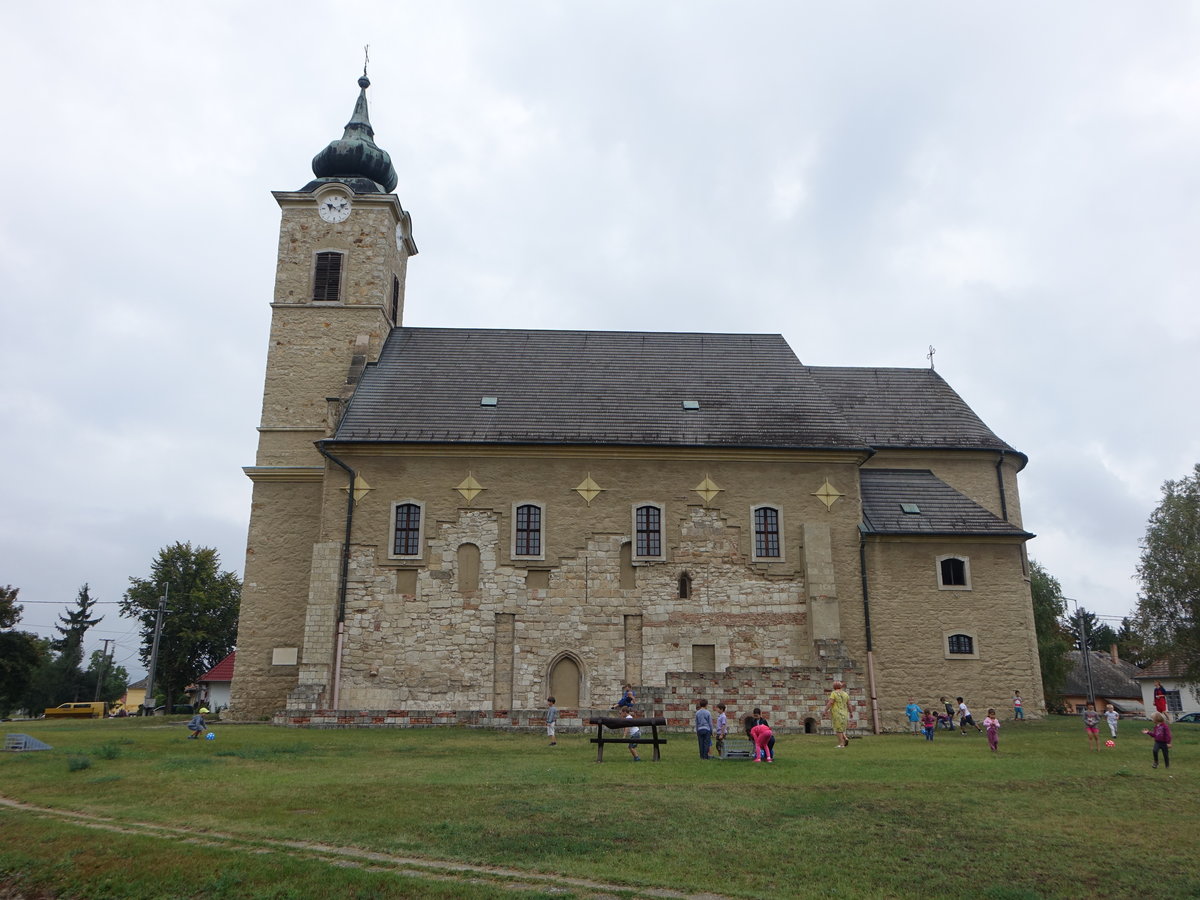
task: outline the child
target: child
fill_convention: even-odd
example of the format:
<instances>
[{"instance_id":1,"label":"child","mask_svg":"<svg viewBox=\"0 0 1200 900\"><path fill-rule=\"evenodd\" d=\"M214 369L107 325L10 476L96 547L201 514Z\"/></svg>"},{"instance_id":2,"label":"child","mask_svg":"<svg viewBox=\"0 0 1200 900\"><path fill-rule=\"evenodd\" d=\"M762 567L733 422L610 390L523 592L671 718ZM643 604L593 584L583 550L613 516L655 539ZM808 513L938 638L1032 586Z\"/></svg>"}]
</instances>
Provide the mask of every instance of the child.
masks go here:
<instances>
[{"instance_id":1,"label":"child","mask_svg":"<svg viewBox=\"0 0 1200 900\"><path fill-rule=\"evenodd\" d=\"M630 685L625 685L622 695L614 709L627 709L632 707L635 702L635 693Z\"/></svg>"},{"instance_id":2,"label":"child","mask_svg":"<svg viewBox=\"0 0 1200 900\"><path fill-rule=\"evenodd\" d=\"M1152 768L1158 768L1158 760L1160 749L1163 756L1164 767L1169 769L1169 748L1172 741L1172 735L1165 716L1162 712L1155 712L1152 717L1155 726L1150 730L1143 730L1143 734L1151 736L1154 740Z\"/></svg>"},{"instance_id":3,"label":"child","mask_svg":"<svg viewBox=\"0 0 1200 900\"><path fill-rule=\"evenodd\" d=\"M695 715L695 731L697 736L700 760L709 760L713 725L712 713L707 709L707 699L700 699L697 703L697 707Z\"/></svg>"},{"instance_id":4,"label":"child","mask_svg":"<svg viewBox=\"0 0 1200 900\"><path fill-rule=\"evenodd\" d=\"M919 733L919 721L922 714L922 710L920 706L916 704L914 698L910 697L908 704L905 709L905 713L910 724L911 732L914 736Z\"/></svg>"},{"instance_id":5,"label":"child","mask_svg":"<svg viewBox=\"0 0 1200 900\"><path fill-rule=\"evenodd\" d=\"M925 709L922 721L922 731L927 741L933 741L937 718L931 709Z\"/></svg>"},{"instance_id":6,"label":"child","mask_svg":"<svg viewBox=\"0 0 1200 900\"><path fill-rule=\"evenodd\" d=\"M724 750L724 741L728 731L728 721L726 713L726 705L723 703L718 703L717 708L719 712L716 722L715 745L718 758L723 758Z\"/></svg>"},{"instance_id":7,"label":"child","mask_svg":"<svg viewBox=\"0 0 1200 900\"><path fill-rule=\"evenodd\" d=\"M556 746L556 725L558 713L555 703L555 697L551 696L547 698L548 707L546 717L547 734L550 746Z\"/></svg>"},{"instance_id":8,"label":"child","mask_svg":"<svg viewBox=\"0 0 1200 900\"><path fill-rule=\"evenodd\" d=\"M188 722L188 728L190 732L189 739L198 739L207 728L203 715L210 711L206 708L202 707L196 715Z\"/></svg>"},{"instance_id":9,"label":"child","mask_svg":"<svg viewBox=\"0 0 1200 900\"><path fill-rule=\"evenodd\" d=\"M954 730L954 708L948 699L942 696L939 701L944 705L945 711L945 716L939 716L939 719L945 729L950 730Z\"/></svg>"},{"instance_id":10,"label":"child","mask_svg":"<svg viewBox=\"0 0 1200 900\"><path fill-rule=\"evenodd\" d=\"M1112 704L1107 704L1105 714L1111 737L1115 739L1118 734L1118 726L1119 714Z\"/></svg>"},{"instance_id":11,"label":"child","mask_svg":"<svg viewBox=\"0 0 1200 900\"><path fill-rule=\"evenodd\" d=\"M754 762L759 762L764 759L768 762L773 762L770 746L773 734L768 724L764 721L760 724L756 724L751 730L751 736L755 744L755 751Z\"/></svg>"},{"instance_id":12,"label":"child","mask_svg":"<svg viewBox=\"0 0 1200 900\"><path fill-rule=\"evenodd\" d=\"M632 741L628 744L628 748L634 761L642 761L638 752L638 743L636 743L636 739L640 738L640 727L636 726L626 727L626 737ZM634 719L632 712L627 712L625 719Z\"/></svg>"},{"instance_id":13,"label":"child","mask_svg":"<svg viewBox=\"0 0 1200 900\"><path fill-rule=\"evenodd\" d=\"M985 717L984 724L990 749L994 752L998 752L998 731L1000 727L1000 722L996 715L996 710L993 708L989 708L987 716Z\"/></svg>"},{"instance_id":14,"label":"child","mask_svg":"<svg viewBox=\"0 0 1200 900\"><path fill-rule=\"evenodd\" d=\"M1083 711L1082 716L1086 728L1089 745L1090 748L1099 751L1098 726L1100 717L1098 712L1096 711L1094 703L1088 703Z\"/></svg>"},{"instance_id":15,"label":"child","mask_svg":"<svg viewBox=\"0 0 1200 900\"><path fill-rule=\"evenodd\" d=\"M982 733L982 728L974 721L969 709L965 703L964 698L960 696L957 699L960 716L960 734L966 735L966 727L968 724L976 728L977 732Z\"/></svg>"},{"instance_id":16,"label":"child","mask_svg":"<svg viewBox=\"0 0 1200 900\"><path fill-rule=\"evenodd\" d=\"M1023 703L1019 690L1015 690L1013 699L1014 715L1014 720L1024 720Z\"/></svg>"}]
</instances>

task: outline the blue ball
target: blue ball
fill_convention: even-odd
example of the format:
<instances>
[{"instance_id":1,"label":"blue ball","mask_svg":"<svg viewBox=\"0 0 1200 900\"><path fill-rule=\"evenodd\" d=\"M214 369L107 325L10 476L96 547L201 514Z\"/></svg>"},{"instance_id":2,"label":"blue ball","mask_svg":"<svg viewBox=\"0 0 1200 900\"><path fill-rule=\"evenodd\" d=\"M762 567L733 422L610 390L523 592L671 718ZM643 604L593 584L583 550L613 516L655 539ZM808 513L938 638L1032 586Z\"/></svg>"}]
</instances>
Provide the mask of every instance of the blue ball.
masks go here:
<instances>
[{"instance_id":1,"label":"blue ball","mask_svg":"<svg viewBox=\"0 0 1200 900\"><path fill-rule=\"evenodd\" d=\"M210 731L205 735L205 739L210 741L215 740L216 736L215 733Z\"/></svg>"}]
</instances>

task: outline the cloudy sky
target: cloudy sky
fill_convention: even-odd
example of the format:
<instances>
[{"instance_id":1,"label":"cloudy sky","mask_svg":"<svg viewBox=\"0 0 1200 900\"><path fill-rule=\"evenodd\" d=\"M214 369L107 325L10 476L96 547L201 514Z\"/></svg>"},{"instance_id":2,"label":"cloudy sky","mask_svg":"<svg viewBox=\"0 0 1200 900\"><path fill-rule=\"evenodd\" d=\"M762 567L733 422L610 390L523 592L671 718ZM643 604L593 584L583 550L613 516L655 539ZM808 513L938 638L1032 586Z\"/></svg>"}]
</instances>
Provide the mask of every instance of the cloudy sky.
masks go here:
<instances>
[{"instance_id":1,"label":"cloudy sky","mask_svg":"<svg viewBox=\"0 0 1200 900\"><path fill-rule=\"evenodd\" d=\"M179 540L218 548L225 568L241 573L251 485L240 469L254 460L279 218L270 190L296 190L310 179L309 159L339 134L353 107L364 44L370 44L371 115L379 144L391 153L421 254L410 265L405 321L408 325L781 332L806 364L924 367L932 344L937 369L999 435L1031 458L1020 485L1030 550L1083 606L1113 617L1133 611L1138 544L1165 479L1183 477L1200 458L1196 364L1200 356L1200 54L1200 8L1188 3L970 3L634 2L125 3L77 0L6 10L3 49L0 346L0 583L20 587L25 629L46 635L86 581L106 617L90 636L117 640L116 660L138 674L136 629L115 611L130 576L146 577L158 549Z\"/></svg>"}]
</instances>

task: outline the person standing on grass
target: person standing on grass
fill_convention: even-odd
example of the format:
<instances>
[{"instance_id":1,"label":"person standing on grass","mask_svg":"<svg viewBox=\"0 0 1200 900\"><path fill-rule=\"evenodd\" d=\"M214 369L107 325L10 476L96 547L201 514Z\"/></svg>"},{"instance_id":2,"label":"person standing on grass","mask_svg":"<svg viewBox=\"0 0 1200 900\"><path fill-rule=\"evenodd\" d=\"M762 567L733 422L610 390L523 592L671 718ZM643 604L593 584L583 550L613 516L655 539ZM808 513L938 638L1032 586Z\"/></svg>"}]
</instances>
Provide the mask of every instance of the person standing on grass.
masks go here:
<instances>
[{"instance_id":1,"label":"person standing on grass","mask_svg":"<svg viewBox=\"0 0 1200 900\"><path fill-rule=\"evenodd\" d=\"M1110 736L1115 739L1118 735L1118 722L1120 717L1112 703L1106 705L1106 710L1104 714L1106 720L1110 731Z\"/></svg>"},{"instance_id":2,"label":"person standing on grass","mask_svg":"<svg viewBox=\"0 0 1200 900\"><path fill-rule=\"evenodd\" d=\"M933 742L936 728L937 718L932 709L925 709L922 721L922 731L926 740Z\"/></svg>"},{"instance_id":3,"label":"person standing on grass","mask_svg":"<svg viewBox=\"0 0 1200 900\"><path fill-rule=\"evenodd\" d=\"M634 761L642 761L638 751L639 745L636 740L640 737L640 727L633 725L625 729L627 739L631 741L628 745L628 748ZM631 711L627 711L625 718L631 720L634 718Z\"/></svg>"},{"instance_id":4,"label":"person standing on grass","mask_svg":"<svg viewBox=\"0 0 1200 900\"><path fill-rule=\"evenodd\" d=\"M695 716L695 729L698 741L700 759L705 760L710 759L710 751L713 728L713 721L711 713L707 708L707 699L698 700Z\"/></svg>"},{"instance_id":5,"label":"person standing on grass","mask_svg":"<svg viewBox=\"0 0 1200 900\"><path fill-rule=\"evenodd\" d=\"M1157 712L1152 715L1153 728L1149 730L1143 730L1143 734L1150 736L1154 739L1152 768L1157 768L1160 750L1163 756L1164 767L1169 769L1169 750L1172 740L1172 735L1164 713Z\"/></svg>"},{"instance_id":6,"label":"person standing on grass","mask_svg":"<svg viewBox=\"0 0 1200 900\"><path fill-rule=\"evenodd\" d=\"M847 734L849 718L849 696L845 689L845 683L835 680L823 714L830 716L833 728L838 738L837 748L842 749L848 747L848 739Z\"/></svg>"},{"instance_id":7,"label":"person standing on grass","mask_svg":"<svg viewBox=\"0 0 1200 900\"><path fill-rule=\"evenodd\" d=\"M548 707L546 717L546 722L547 734L550 746L556 746L556 725L558 713L555 703L555 697L551 696L547 698Z\"/></svg>"},{"instance_id":8,"label":"person standing on grass","mask_svg":"<svg viewBox=\"0 0 1200 900\"><path fill-rule=\"evenodd\" d=\"M973 717L969 709L965 703L964 698L960 696L957 700L960 718L960 734L966 735L966 727L968 724L975 728L978 732L982 733L982 730L978 724L974 722Z\"/></svg>"},{"instance_id":9,"label":"person standing on grass","mask_svg":"<svg viewBox=\"0 0 1200 900\"><path fill-rule=\"evenodd\" d=\"M1099 751L1099 732L1098 728L1100 719L1100 714L1096 711L1094 703L1088 703L1083 711L1082 716L1087 734L1089 748Z\"/></svg>"},{"instance_id":10,"label":"person standing on grass","mask_svg":"<svg viewBox=\"0 0 1200 900\"><path fill-rule=\"evenodd\" d=\"M1156 680L1153 692L1153 703L1156 711L1166 717L1167 709L1167 698L1165 689L1160 680Z\"/></svg>"},{"instance_id":11,"label":"person standing on grass","mask_svg":"<svg viewBox=\"0 0 1200 900\"><path fill-rule=\"evenodd\" d=\"M919 723L922 715L922 709L920 705L916 704L915 699L910 697L907 705L905 709L905 713L911 728L911 732L914 736L918 734L920 727Z\"/></svg>"},{"instance_id":12,"label":"person standing on grass","mask_svg":"<svg viewBox=\"0 0 1200 900\"><path fill-rule=\"evenodd\" d=\"M719 712L716 722L715 739L715 746L718 759L723 757L725 740L728 730L728 719L726 713L726 705L723 703L718 703L717 708Z\"/></svg>"},{"instance_id":13,"label":"person standing on grass","mask_svg":"<svg viewBox=\"0 0 1200 900\"><path fill-rule=\"evenodd\" d=\"M754 762L766 761L773 762L773 757L771 753L769 742L773 739L773 734L768 724L764 721L751 729L751 737L755 745Z\"/></svg>"},{"instance_id":14,"label":"person standing on grass","mask_svg":"<svg viewBox=\"0 0 1200 900\"><path fill-rule=\"evenodd\" d=\"M997 716L995 708L989 708L988 713L983 723L985 728L990 749L994 752L998 752L998 733L1000 726L1000 722Z\"/></svg>"},{"instance_id":15,"label":"person standing on grass","mask_svg":"<svg viewBox=\"0 0 1200 900\"><path fill-rule=\"evenodd\" d=\"M1023 700L1021 698L1019 690L1015 690L1013 699L1014 717L1013 715L1014 720L1024 720Z\"/></svg>"}]
</instances>

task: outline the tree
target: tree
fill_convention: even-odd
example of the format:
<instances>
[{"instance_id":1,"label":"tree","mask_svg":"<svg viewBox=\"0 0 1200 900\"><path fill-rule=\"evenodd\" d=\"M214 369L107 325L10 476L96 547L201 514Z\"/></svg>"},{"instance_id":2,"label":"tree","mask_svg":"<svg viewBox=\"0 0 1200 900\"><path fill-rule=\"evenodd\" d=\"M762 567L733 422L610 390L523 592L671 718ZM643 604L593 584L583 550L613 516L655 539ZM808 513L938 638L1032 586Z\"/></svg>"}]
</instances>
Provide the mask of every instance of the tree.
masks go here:
<instances>
[{"instance_id":1,"label":"tree","mask_svg":"<svg viewBox=\"0 0 1200 900\"><path fill-rule=\"evenodd\" d=\"M177 543L160 550L147 579L130 577L130 586L120 603L121 615L140 620L142 641L141 660L148 667L152 651L159 598L166 594L167 600L159 646L157 669L154 675L156 691L165 695L168 708L172 707L185 687L226 656L235 647L241 584L235 573L221 572L218 552L213 548L194 547L189 543Z\"/></svg>"},{"instance_id":2,"label":"tree","mask_svg":"<svg viewBox=\"0 0 1200 900\"><path fill-rule=\"evenodd\" d=\"M1118 651L1120 658L1140 667L1148 665L1152 661L1145 653L1145 640L1137 630L1135 623L1128 617L1123 617L1117 633L1117 639Z\"/></svg>"},{"instance_id":3,"label":"tree","mask_svg":"<svg viewBox=\"0 0 1200 900\"><path fill-rule=\"evenodd\" d=\"M1044 695L1049 705L1054 705L1061 692L1070 668L1070 661L1067 655L1072 645L1071 637L1060 622L1067 609L1060 583L1035 560L1030 560L1031 588L1033 602L1034 618Z\"/></svg>"},{"instance_id":4,"label":"tree","mask_svg":"<svg viewBox=\"0 0 1200 900\"><path fill-rule=\"evenodd\" d=\"M1118 643L1118 633L1108 625L1100 622L1096 614L1084 608L1080 607L1075 615L1070 616L1066 621L1066 626L1076 649L1083 649L1083 633L1086 633L1086 648L1090 650L1109 651L1112 645Z\"/></svg>"},{"instance_id":5,"label":"tree","mask_svg":"<svg viewBox=\"0 0 1200 900\"><path fill-rule=\"evenodd\" d=\"M116 701L125 693L128 682L128 673L123 667L112 665L101 649L91 653L88 669L84 673L84 681L92 686L91 696L95 696L97 682L99 682L99 695L98 699L110 704Z\"/></svg>"},{"instance_id":6,"label":"tree","mask_svg":"<svg viewBox=\"0 0 1200 900\"><path fill-rule=\"evenodd\" d=\"M1167 659L1173 672L1192 684L1200 683L1200 466L1198 462L1189 476L1164 482L1162 500L1149 519L1137 573L1141 586L1135 618L1149 656Z\"/></svg>"},{"instance_id":7,"label":"tree","mask_svg":"<svg viewBox=\"0 0 1200 900\"><path fill-rule=\"evenodd\" d=\"M49 653L47 643L33 634L11 630L20 620L23 608L15 603L20 589L8 585L0 589L0 638L0 717L7 716L16 709L20 708L37 671L48 659Z\"/></svg>"}]
</instances>

